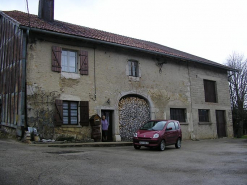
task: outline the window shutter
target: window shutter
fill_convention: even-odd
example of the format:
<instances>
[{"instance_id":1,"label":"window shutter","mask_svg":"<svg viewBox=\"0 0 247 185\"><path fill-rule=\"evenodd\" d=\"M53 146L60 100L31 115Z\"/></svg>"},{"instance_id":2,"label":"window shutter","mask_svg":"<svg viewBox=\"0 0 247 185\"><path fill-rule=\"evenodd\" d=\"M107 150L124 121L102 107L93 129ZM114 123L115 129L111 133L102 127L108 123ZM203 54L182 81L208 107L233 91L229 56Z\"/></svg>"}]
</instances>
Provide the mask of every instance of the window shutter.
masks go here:
<instances>
[{"instance_id":1,"label":"window shutter","mask_svg":"<svg viewBox=\"0 0 247 185\"><path fill-rule=\"evenodd\" d=\"M89 124L89 102L87 101L80 101L80 106L79 104L80 108L80 122L81 126L88 126Z\"/></svg>"},{"instance_id":2,"label":"window shutter","mask_svg":"<svg viewBox=\"0 0 247 185\"><path fill-rule=\"evenodd\" d=\"M55 119L55 126L61 126L63 123L63 100L55 100L55 111L54 115Z\"/></svg>"},{"instance_id":3,"label":"window shutter","mask_svg":"<svg viewBox=\"0 0 247 185\"><path fill-rule=\"evenodd\" d=\"M81 75L88 75L88 52L86 51L80 50L79 54L80 60L80 68L79 70Z\"/></svg>"},{"instance_id":4,"label":"window shutter","mask_svg":"<svg viewBox=\"0 0 247 185\"><path fill-rule=\"evenodd\" d=\"M62 49L61 47L53 46L52 49L52 71L59 72L61 72L61 59Z\"/></svg>"}]
</instances>

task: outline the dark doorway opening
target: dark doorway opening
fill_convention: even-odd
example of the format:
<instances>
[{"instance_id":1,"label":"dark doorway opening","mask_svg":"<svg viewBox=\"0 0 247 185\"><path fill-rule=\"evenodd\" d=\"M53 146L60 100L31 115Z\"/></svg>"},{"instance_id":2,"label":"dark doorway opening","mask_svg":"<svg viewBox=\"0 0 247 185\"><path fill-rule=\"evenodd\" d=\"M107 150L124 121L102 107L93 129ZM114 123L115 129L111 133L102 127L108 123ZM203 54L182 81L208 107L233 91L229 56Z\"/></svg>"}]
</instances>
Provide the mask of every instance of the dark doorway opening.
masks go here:
<instances>
[{"instance_id":1,"label":"dark doorway opening","mask_svg":"<svg viewBox=\"0 0 247 185\"><path fill-rule=\"evenodd\" d=\"M107 122L108 120L109 125L108 130L107 141L113 141L112 133L113 119L112 120L113 111L109 110L102 110L101 113L101 118L104 114L105 115Z\"/></svg>"},{"instance_id":2,"label":"dark doorway opening","mask_svg":"<svg viewBox=\"0 0 247 185\"><path fill-rule=\"evenodd\" d=\"M2 112L2 100L0 98L0 122L1 124Z\"/></svg>"},{"instance_id":3,"label":"dark doorway opening","mask_svg":"<svg viewBox=\"0 0 247 185\"><path fill-rule=\"evenodd\" d=\"M226 128L225 115L225 111L221 110L216 110L216 117L217 129L217 133L219 138L226 137Z\"/></svg>"}]
</instances>

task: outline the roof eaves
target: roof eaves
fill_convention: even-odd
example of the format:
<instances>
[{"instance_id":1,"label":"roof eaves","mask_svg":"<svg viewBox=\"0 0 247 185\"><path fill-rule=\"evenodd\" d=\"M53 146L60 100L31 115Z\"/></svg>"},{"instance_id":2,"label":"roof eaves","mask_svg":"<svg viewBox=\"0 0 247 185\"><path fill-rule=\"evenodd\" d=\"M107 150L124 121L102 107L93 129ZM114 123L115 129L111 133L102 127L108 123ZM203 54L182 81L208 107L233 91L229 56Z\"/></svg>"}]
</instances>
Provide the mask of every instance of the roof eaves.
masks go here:
<instances>
[{"instance_id":1,"label":"roof eaves","mask_svg":"<svg viewBox=\"0 0 247 185\"><path fill-rule=\"evenodd\" d=\"M22 24L16 20L3 12L4 11L0 11L0 14L4 17L8 19L14 23L15 24L19 26L20 25Z\"/></svg>"},{"instance_id":2,"label":"roof eaves","mask_svg":"<svg viewBox=\"0 0 247 185\"><path fill-rule=\"evenodd\" d=\"M70 34L57 32L50 30L43 29L24 26L23 25L19 25L21 29L25 29L37 32L41 32L53 35L56 35L65 37L78 39L88 41L95 43L99 43L103 44L112 45L125 48L131 49L144 52L146 53L158 55L175 58L187 61L191 61L199 63L206 65L212 66L227 70L232 71L236 70L230 67L215 63L209 63L202 61L189 58L180 55L172 54L167 52L163 52L155 51L137 47L132 46L114 42L106 41L98 39L87 37L80 36L76 35L72 35Z\"/></svg>"}]
</instances>

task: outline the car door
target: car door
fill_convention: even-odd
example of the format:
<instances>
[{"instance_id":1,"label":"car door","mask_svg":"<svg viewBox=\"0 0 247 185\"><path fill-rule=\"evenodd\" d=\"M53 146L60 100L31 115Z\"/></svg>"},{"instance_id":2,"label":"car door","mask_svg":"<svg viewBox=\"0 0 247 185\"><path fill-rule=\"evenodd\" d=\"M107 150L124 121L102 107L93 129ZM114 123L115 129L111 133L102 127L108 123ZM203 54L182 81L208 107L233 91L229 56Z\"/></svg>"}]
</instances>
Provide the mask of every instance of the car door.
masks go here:
<instances>
[{"instance_id":1,"label":"car door","mask_svg":"<svg viewBox=\"0 0 247 185\"><path fill-rule=\"evenodd\" d=\"M166 145L167 144L174 144L176 141L177 136L177 132L174 122L169 122L166 127L165 134Z\"/></svg>"}]
</instances>

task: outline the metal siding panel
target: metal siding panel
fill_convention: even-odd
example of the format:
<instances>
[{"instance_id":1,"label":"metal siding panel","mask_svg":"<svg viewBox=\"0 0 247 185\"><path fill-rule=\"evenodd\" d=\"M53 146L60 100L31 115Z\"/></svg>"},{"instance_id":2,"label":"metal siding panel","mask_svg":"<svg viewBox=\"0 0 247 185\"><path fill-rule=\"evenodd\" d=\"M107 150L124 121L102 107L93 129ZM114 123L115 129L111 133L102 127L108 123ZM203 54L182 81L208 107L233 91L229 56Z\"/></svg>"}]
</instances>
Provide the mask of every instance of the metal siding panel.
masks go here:
<instances>
[{"instance_id":1,"label":"metal siding panel","mask_svg":"<svg viewBox=\"0 0 247 185\"><path fill-rule=\"evenodd\" d=\"M16 124L20 125L24 125L25 119L25 58L21 58L26 52L26 42L22 42L22 36L23 38L22 30L19 30L18 25L17 25L3 17L0 17L0 48L1 46L0 55L0 91L2 102L2 112L1 116L3 125L11 126L16 128ZM24 119L22 124L20 117L22 116L17 114L22 112L23 117Z\"/></svg>"}]
</instances>

